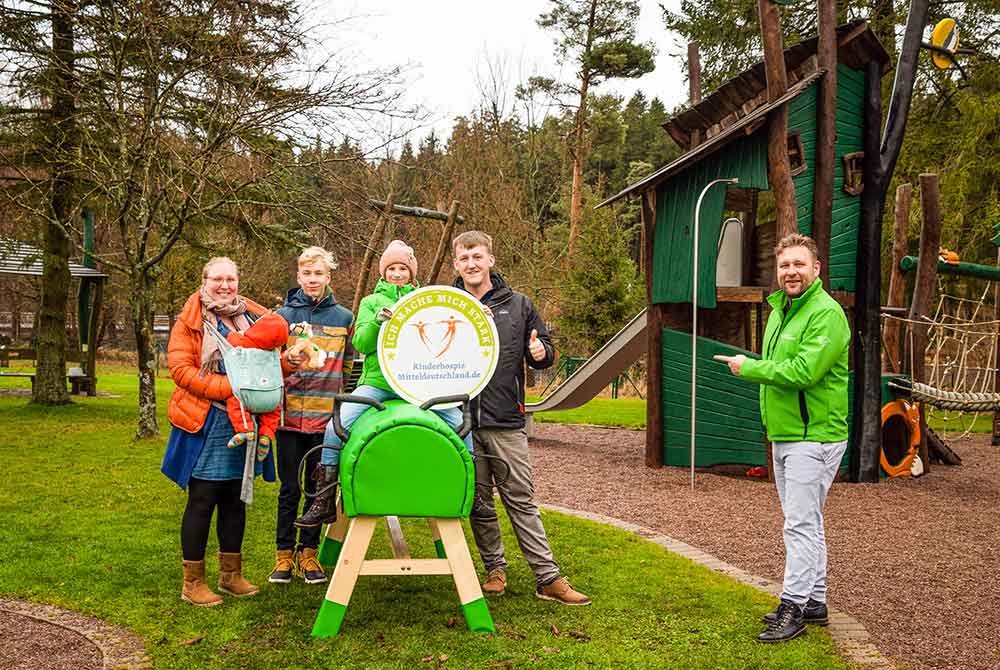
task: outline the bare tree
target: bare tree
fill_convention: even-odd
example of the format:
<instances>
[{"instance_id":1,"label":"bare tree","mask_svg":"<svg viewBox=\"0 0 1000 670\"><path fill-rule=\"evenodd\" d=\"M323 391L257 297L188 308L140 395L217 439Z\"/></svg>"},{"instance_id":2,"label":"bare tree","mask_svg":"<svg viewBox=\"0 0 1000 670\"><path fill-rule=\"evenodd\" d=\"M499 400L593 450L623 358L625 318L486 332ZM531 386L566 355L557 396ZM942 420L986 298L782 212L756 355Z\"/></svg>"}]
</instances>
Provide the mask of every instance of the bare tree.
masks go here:
<instances>
[{"instance_id":1,"label":"bare tree","mask_svg":"<svg viewBox=\"0 0 1000 670\"><path fill-rule=\"evenodd\" d=\"M97 255L105 266L128 277L131 318L139 360L139 438L157 434L152 317L160 265L186 231L233 227L250 236L279 238L297 244L310 221L329 216L330 209L308 174L338 157L311 150L318 134L360 126L367 116L399 114L398 70L359 72L338 57L315 58L322 46L312 41L296 0L252 0L235 4L182 0L171 4L155 0L125 0L114 3L95 3L73 13L70 20L79 55L67 70L78 92L72 116L79 139L68 146L47 146L47 159L51 165L65 164L76 181L70 205L87 202L113 231L114 250ZM23 64L52 60L25 34ZM20 86L33 83L21 69L7 81ZM21 22L37 31L46 12ZM64 0L36 2L51 14ZM31 188L18 193L21 203L30 207ZM4 19L13 21L18 10L4 5ZM61 219L62 230L71 230L71 216Z\"/></svg>"}]
</instances>

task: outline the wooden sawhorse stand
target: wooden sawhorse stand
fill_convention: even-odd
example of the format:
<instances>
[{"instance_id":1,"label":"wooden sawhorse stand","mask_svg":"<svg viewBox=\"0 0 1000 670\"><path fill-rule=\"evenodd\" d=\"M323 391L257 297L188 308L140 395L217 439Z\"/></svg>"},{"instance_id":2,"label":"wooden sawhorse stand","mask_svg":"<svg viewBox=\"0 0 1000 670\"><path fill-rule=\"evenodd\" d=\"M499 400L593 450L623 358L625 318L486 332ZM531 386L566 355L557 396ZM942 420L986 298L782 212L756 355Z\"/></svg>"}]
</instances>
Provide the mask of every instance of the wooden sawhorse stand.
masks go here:
<instances>
[{"instance_id":1,"label":"wooden sawhorse stand","mask_svg":"<svg viewBox=\"0 0 1000 670\"><path fill-rule=\"evenodd\" d=\"M379 516L359 516L348 519L339 508L337 520L328 526L319 553L319 562L326 567L335 566L325 598L312 630L313 637L329 637L338 635L358 577L362 575L452 575L457 589L463 612L469 630L474 632L493 633L495 629L488 607L483 596L460 521L456 518L426 518L433 536L437 559L411 559L396 516L385 517L392 543L394 559L365 559Z\"/></svg>"}]
</instances>

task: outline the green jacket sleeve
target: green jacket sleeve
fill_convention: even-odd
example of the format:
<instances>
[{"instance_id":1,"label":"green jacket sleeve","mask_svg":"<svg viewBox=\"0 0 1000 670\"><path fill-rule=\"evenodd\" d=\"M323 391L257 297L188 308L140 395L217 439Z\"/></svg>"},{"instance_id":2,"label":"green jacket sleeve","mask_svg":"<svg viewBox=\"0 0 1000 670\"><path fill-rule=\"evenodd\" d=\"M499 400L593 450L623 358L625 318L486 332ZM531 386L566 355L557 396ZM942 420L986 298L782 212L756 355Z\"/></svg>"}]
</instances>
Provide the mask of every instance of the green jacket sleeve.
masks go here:
<instances>
[{"instance_id":1,"label":"green jacket sleeve","mask_svg":"<svg viewBox=\"0 0 1000 670\"><path fill-rule=\"evenodd\" d=\"M840 316L831 308L818 313L810 322L803 333L798 351L794 357L782 361L768 360L746 360L740 370L740 378L757 383L804 390L813 386L828 373L841 355L850 338L849 330L840 322Z\"/></svg>"},{"instance_id":2,"label":"green jacket sleeve","mask_svg":"<svg viewBox=\"0 0 1000 670\"><path fill-rule=\"evenodd\" d=\"M374 296L368 296L361 301L359 306L352 343L355 349L362 354L367 355L374 353L377 349L378 335L381 324L375 317L379 309L377 300L373 300Z\"/></svg>"}]
</instances>

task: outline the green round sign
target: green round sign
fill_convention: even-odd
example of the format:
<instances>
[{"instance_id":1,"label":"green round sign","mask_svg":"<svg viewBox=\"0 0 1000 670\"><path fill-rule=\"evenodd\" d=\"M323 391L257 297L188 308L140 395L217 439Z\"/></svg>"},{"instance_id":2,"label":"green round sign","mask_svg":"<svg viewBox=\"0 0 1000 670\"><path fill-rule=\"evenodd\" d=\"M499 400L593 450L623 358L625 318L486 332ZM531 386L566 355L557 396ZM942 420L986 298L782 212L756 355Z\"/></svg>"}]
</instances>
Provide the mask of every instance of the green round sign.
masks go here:
<instances>
[{"instance_id":1,"label":"green round sign","mask_svg":"<svg viewBox=\"0 0 1000 670\"><path fill-rule=\"evenodd\" d=\"M392 307L393 317L380 328L377 356L383 375L390 386L400 397L414 404L420 404L432 398L456 394L468 394L471 398L481 393L492 377L499 359L499 342L495 323L486 314L481 303L468 293L447 286L430 286L413 291L402 298Z\"/></svg>"}]
</instances>

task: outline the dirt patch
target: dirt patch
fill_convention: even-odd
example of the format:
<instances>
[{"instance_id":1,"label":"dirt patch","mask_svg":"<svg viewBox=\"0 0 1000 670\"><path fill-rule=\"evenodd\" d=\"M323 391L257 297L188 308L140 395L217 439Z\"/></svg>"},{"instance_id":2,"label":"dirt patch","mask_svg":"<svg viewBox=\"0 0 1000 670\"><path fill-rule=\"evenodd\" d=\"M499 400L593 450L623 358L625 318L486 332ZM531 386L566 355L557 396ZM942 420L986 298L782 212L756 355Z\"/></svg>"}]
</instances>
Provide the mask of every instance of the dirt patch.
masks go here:
<instances>
[{"instance_id":1,"label":"dirt patch","mask_svg":"<svg viewBox=\"0 0 1000 670\"><path fill-rule=\"evenodd\" d=\"M994 517L1000 505L1000 448L989 446L989 436L977 435L953 445L963 458L962 467L935 466L931 474L919 479L894 479L876 485L834 484L825 511L831 605L861 620L881 651L915 669L994 670L1000 666L1000 590L994 559L1000 548L1000 526ZM780 509L773 483L698 472L695 492L690 491L687 470L678 468L648 469L643 463L645 433L639 431L536 423L536 438L531 441L535 470L535 491L540 501L603 514L646 526L699 548L753 574L780 582L784 565Z\"/></svg>"},{"instance_id":2,"label":"dirt patch","mask_svg":"<svg viewBox=\"0 0 1000 670\"><path fill-rule=\"evenodd\" d=\"M7 670L103 670L107 668L122 670L142 670L150 667L141 640L127 630L110 625L100 620L51 606L21 601L0 599L0 668Z\"/></svg>"}]
</instances>

